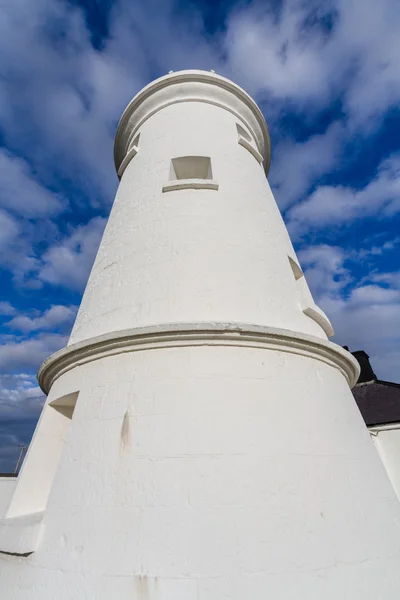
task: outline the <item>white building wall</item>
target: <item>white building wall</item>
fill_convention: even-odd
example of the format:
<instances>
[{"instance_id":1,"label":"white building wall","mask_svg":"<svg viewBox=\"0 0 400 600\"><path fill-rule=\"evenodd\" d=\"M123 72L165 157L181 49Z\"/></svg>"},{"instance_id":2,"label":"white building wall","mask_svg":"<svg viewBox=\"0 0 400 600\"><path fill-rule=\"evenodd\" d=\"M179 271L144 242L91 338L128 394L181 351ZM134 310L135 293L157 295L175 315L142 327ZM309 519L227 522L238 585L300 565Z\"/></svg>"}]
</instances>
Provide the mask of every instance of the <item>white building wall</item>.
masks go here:
<instances>
[{"instance_id":1,"label":"white building wall","mask_svg":"<svg viewBox=\"0 0 400 600\"><path fill-rule=\"evenodd\" d=\"M320 326L302 312L300 293L287 256L295 257L293 248L261 166L250 152L238 143L237 117L228 111L203 102L187 102L168 106L147 120L140 128L139 151L124 172L106 230L82 302L69 344L104 333L136 327L169 323L202 322L218 322L249 323L287 328L327 338ZM163 186L169 182L171 159L183 156L209 156L211 160L213 178L219 185L219 190L201 190L191 189L162 193Z\"/></svg>"},{"instance_id":2,"label":"white building wall","mask_svg":"<svg viewBox=\"0 0 400 600\"><path fill-rule=\"evenodd\" d=\"M386 426L384 425L370 428L369 430L374 444L383 463L394 488L399 499L400 499L400 423L395 423Z\"/></svg>"},{"instance_id":3,"label":"white building wall","mask_svg":"<svg viewBox=\"0 0 400 600\"><path fill-rule=\"evenodd\" d=\"M16 483L16 477L0 477L0 520L4 517L6 513L14 491Z\"/></svg>"}]
</instances>

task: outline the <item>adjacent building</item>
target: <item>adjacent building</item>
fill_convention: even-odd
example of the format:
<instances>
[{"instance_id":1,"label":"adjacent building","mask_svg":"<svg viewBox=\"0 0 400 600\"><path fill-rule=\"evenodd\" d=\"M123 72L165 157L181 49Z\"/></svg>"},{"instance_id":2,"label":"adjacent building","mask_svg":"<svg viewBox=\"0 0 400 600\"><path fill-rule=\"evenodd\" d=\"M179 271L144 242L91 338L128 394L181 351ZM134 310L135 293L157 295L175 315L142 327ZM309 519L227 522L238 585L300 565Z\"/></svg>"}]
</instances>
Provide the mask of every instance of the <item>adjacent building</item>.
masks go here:
<instances>
[{"instance_id":1,"label":"adjacent building","mask_svg":"<svg viewBox=\"0 0 400 600\"><path fill-rule=\"evenodd\" d=\"M357 385L353 389L353 394L361 413L368 428L376 448L383 462L398 496L400 499L400 384L379 380L372 369L368 356L365 351L357 351L352 353L359 363L361 370Z\"/></svg>"}]
</instances>

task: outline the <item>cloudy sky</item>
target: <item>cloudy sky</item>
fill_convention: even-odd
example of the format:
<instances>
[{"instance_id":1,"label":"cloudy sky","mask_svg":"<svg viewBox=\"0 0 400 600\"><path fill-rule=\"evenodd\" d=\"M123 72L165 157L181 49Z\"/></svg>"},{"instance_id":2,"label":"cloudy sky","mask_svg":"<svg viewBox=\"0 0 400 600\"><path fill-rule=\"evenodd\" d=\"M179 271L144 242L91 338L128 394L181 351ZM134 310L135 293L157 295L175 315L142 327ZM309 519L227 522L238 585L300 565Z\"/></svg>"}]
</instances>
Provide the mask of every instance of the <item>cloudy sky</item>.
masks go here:
<instances>
[{"instance_id":1,"label":"cloudy sky","mask_svg":"<svg viewBox=\"0 0 400 600\"><path fill-rule=\"evenodd\" d=\"M400 382L400 108L400 3L396 0L145 0L11 0L0 3L0 388L0 471L13 469L21 444L29 442L43 400L34 375L41 361L66 342L117 186L112 156L114 134L120 114L133 95L151 80L172 70L190 68L213 69L243 86L257 100L270 126L273 154L269 179L316 299L332 319L338 343L368 351L378 378Z\"/></svg>"}]
</instances>

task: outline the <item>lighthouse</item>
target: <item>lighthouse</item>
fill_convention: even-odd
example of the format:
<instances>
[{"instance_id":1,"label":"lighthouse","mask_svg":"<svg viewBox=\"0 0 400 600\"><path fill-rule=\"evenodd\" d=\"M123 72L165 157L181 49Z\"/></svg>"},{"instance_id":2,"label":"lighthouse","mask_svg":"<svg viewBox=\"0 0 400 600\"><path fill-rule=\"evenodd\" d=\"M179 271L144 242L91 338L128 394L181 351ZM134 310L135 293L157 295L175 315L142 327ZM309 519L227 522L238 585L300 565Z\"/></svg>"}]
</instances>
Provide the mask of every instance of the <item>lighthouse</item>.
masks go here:
<instances>
[{"instance_id":1,"label":"lighthouse","mask_svg":"<svg viewBox=\"0 0 400 600\"><path fill-rule=\"evenodd\" d=\"M328 318L314 301L267 180L270 158L270 140L264 117L253 99L235 83L212 72L183 70L155 80L135 96L122 115L115 139L115 164L120 184L68 345L45 361L37 375L47 400L18 479L0 518L0 597L5 600L266 600L357 600L398 600L400 587L400 505L372 443L350 391L358 376L358 364L348 352L328 340L333 332Z\"/></svg>"}]
</instances>

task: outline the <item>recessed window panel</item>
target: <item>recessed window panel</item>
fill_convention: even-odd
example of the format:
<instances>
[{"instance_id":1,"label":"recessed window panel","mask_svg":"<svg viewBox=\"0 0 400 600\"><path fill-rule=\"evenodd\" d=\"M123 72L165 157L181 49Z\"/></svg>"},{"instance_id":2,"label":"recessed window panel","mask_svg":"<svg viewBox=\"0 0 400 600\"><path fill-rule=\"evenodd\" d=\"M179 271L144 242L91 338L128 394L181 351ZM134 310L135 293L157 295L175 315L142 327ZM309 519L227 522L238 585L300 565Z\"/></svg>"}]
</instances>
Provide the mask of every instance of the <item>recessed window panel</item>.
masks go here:
<instances>
[{"instance_id":1,"label":"recessed window panel","mask_svg":"<svg viewBox=\"0 0 400 600\"><path fill-rule=\"evenodd\" d=\"M199 156L185 156L172 159L171 163L171 167L170 180L196 179L212 179L211 161L209 157Z\"/></svg>"}]
</instances>

